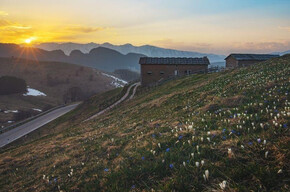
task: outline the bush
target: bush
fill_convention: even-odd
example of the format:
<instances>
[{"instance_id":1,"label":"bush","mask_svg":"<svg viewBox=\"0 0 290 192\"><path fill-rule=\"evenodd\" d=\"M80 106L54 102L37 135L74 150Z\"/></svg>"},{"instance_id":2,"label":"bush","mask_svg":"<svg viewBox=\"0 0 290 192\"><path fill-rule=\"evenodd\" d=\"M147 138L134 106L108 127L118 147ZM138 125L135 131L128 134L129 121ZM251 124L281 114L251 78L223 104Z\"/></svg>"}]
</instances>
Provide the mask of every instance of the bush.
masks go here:
<instances>
[{"instance_id":1,"label":"bush","mask_svg":"<svg viewBox=\"0 0 290 192\"><path fill-rule=\"evenodd\" d=\"M0 95L6 95L18 93L26 93L27 91L27 86L25 80L16 77L10 76L3 76L1 77L0 78Z\"/></svg>"}]
</instances>

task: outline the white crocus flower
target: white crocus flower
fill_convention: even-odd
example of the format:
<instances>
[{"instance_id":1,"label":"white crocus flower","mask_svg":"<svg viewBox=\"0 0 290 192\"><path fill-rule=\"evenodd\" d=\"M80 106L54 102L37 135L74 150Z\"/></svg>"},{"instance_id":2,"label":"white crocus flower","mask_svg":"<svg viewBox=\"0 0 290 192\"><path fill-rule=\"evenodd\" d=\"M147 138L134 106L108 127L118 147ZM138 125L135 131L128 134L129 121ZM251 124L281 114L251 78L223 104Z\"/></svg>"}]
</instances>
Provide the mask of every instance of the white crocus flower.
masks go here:
<instances>
[{"instance_id":1,"label":"white crocus flower","mask_svg":"<svg viewBox=\"0 0 290 192\"><path fill-rule=\"evenodd\" d=\"M266 151L265 154L265 158L269 157L268 156L268 153L270 152Z\"/></svg>"},{"instance_id":2,"label":"white crocus flower","mask_svg":"<svg viewBox=\"0 0 290 192\"><path fill-rule=\"evenodd\" d=\"M195 162L196 167L199 167L199 162Z\"/></svg>"},{"instance_id":3,"label":"white crocus flower","mask_svg":"<svg viewBox=\"0 0 290 192\"><path fill-rule=\"evenodd\" d=\"M205 174L207 181L209 178L209 171L207 170L205 170Z\"/></svg>"},{"instance_id":4,"label":"white crocus flower","mask_svg":"<svg viewBox=\"0 0 290 192\"><path fill-rule=\"evenodd\" d=\"M263 144L266 145L267 141L265 140L264 139Z\"/></svg>"},{"instance_id":5,"label":"white crocus flower","mask_svg":"<svg viewBox=\"0 0 290 192\"><path fill-rule=\"evenodd\" d=\"M223 191L226 187L227 182L224 180L223 182L219 184L220 187Z\"/></svg>"}]
</instances>

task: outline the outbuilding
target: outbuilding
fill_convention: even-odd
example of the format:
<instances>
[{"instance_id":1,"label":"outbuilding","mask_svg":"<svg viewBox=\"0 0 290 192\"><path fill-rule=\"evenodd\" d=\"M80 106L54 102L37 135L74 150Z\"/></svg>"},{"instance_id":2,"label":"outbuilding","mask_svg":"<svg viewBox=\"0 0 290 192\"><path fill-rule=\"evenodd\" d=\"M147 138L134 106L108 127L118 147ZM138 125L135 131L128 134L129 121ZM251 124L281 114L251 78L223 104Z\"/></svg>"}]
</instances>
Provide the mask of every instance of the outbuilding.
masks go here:
<instances>
[{"instance_id":1,"label":"outbuilding","mask_svg":"<svg viewBox=\"0 0 290 192\"><path fill-rule=\"evenodd\" d=\"M188 75L196 73L206 73L208 69L208 65L210 64L208 57L198 58L163 58L145 57L141 57L139 63L141 66L141 82L142 86L150 86L165 80L176 77L177 76L181 76Z\"/></svg>"},{"instance_id":2,"label":"outbuilding","mask_svg":"<svg viewBox=\"0 0 290 192\"><path fill-rule=\"evenodd\" d=\"M262 62L268 60L272 58L279 57L279 55L265 54L230 54L229 56L225 58L226 62L226 68L231 68L244 67L256 64L260 62Z\"/></svg>"}]
</instances>

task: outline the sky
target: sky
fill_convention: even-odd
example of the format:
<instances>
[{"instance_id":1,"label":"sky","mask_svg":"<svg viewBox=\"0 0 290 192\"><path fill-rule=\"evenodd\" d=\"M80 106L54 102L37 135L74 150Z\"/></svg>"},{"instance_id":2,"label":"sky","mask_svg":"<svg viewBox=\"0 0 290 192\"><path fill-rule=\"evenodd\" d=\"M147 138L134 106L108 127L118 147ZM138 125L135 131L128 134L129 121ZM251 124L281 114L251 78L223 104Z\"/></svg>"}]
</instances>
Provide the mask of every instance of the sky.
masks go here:
<instances>
[{"instance_id":1,"label":"sky","mask_svg":"<svg viewBox=\"0 0 290 192\"><path fill-rule=\"evenodd\" d=\"M87 43L92 42L101 43L108 42L116 45L129 43L139 46L148 44L166 48L221 54L228 54L232 52L265 53L290 50L290 0L0 0L0 43L29 43L36 44L46 42L66 42Z\"/></svg>"}]
</instances>

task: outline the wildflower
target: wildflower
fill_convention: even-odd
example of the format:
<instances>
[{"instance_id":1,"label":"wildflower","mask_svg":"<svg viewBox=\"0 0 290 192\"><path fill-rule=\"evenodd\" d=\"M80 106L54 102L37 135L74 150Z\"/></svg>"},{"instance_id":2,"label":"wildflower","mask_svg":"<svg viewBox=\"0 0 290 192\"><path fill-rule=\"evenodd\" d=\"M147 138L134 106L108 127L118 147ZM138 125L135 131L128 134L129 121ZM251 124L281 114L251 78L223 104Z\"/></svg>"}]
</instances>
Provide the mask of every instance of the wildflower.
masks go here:
<instances>
[{"instance_id":1,"label":"wildflower","mask_svg":"<svg viewBox=\"0 0 290 192\"><path fill-rule=\"evenodd\" d=\"M186 164L183 160L183 166L186 166Z\"/></svg>"},{"instance_id":2,"label":"wildflower","mask_svg":"<svg viewBox=\"0 0 290 192\"><path fill-rule=\"evenodd\" d=\"M159 143L158 142L158 147L161 148L161 144Z\"/></svg>"},{"instance_id":3,"label":"wildflower","mask_svg":"<svg viewBox=\"0 0 290 192\"><path fill-rule=\"evenodd\" d=\"M201 162L202 167L204 165L205 161L203 159Z\"/></svg>"},{"instance_id":4,"label":"wildflower","mask_svg":"<svg viewBox=\"0 0 290 192\"><path fill-rule=\"evenodd\" d=\"M230 149L232 148L228 148L228 154L229 158L231 158L233 154L232 150Z\"/></svg>"},{"instance_id":5,"label":"wildflower","mask_svg":"<svg viewBox=\"0 0 290 192\"><path fill-rule=\"evenodd\" d=\"M105 168L104 171L107 172L110 170L107 168Z\"/></svg>"},{"instance_id":6,"label":"wildflower","mask_svg":"<svg viewBox=\"0 0 290 192\"><path fill-rule=\"evenodd\" d=\"M199 167L199 162L195 162L196 167Z\"/></svg>"},{"instance_id":7,"label":"wildflower","mask_svg":"<svg viewBox=\"0 0 290 192\"><path fill-rule=\"evenodd\" d=\"M168 148L167 147L166 152L169 152L170 150L170 148Z\"/></svg>"},{"instance_id":8,"label":"wildflower","mask_svg":"<svg viewBox=\"0 0 290 192\"><path fill-rule=\"evenodd\" d=\"M282 169L279 169L277 173L280 174L282 173Z\"/></svg>"},{"instance_id":9,"label":"wildflower","mask_svg":"<svg viewBox=\"0 0 290 192\"><path fill-rule=\"evenodd\" d=\"M43 176L43 180L45 180L46 176L44 174Z\"/></svg>"},{"instance_id":10,"label":"wildflower","mask_svg":"<svg viewBox=\"0 0 290 192\"><path fill-rule=\"evenodd\" d=\"M244 145L241 145L241 148L244 149Z\"/></svg>"},{"instance_id":11,"label":"wildflower","mask_svg":"<svg viewBox=\"0 0 290 192\"><path fill-rule=\"evenodd\" d=\"M143 160L145 160L145 157L143 156L140 158Z\"/></svg>"},{"instance_id":12,"label":"wildflower","mask_svg":"<svg viewBox=\"0 0 290 192\"><path fill-rule=\"evenodd\" d=\"M194 158L194 153L191 153L192 158Z\"/></svg>"},{"instance_id":13,"label":"wildflower","mask_svg":"<svg viewBox=\"0 0 290 192\"><path fill-rule=\"evenodd\" d=\"M166 161L163 159L162 162L163 163Z\"/></svg>"},{"instance_id":14,"label":"wildflower","mask_svg":"<svg viewBox=\"0 0 290 192\"><path fill-rule=\"evenodd\" d=\"M226 187L227 182L224 180L223 182L219 184L220 187L223 191Z\"/></svg>"},{"instance_id":15,"label":"wildflower","mask_svg":"<svg viewBox=\"0 0 290 192\"><path fill-rule=\"evenodd\" d=\"M269 157L268 156L268 151L266 151L265 154L265 158Z\"/></svg>"},{"instance_id":16,"label":"wildflower","mask_svg":"<svg viewBox=\"0 0 290 192\"><path fill-rule=\"evenodd\" d=\"M265 141L264 139L263 144L266 145L266 140Z\"/></svg>"},{"instance_id":17,"label":"wildflower","mask_svg":"<svg viewBox=\"0 0 290 192\"><path fill-rule=\"evenodd\" d=\"M287 124L285 124L287 123L283 124L283 128L287 128Z\"/></svg>"},{"instance_id":18,"label":"wildflower","mask_svg":"<svg viewBox=\"0 0 290 192\"><path fill-rule=\"evenodd\" d=\"M205 176L208 181L209 178L209 171L207 170L205 170Z\"/></svg>"},{"instance_id":19,"label":"wildflower","mask_svg":"<svg viewBox=\"0 0 290 192\"><path fill-rule=\"evenodd\" d=\"M181 135L177 138L180 140L184 137Z\"/></svg>"},{"instance_id":20,"label":"wildflower","mask_svg":"<svg viewBox=\"0 0 290 192\"><path fill-rule=\"evenodd\" d=\"M169 166L171 169L175 167L173 166L175 165L171 164Z\"/></svg>"},{"instance_id":21,"label":"wildflower","mask_svg":"<svg viewBox=\"0 0 290 192\"><path fill-rule=\"evenodd\" d=\"M206 176L207 175L203 174L203 177L206 182Z\"/></svg>"},{"instance_id":22,"label":"wildflower","mask_svg":"<svg viewBox=\"0 0 290 192\"><path fill-rule=\"evenodd\" d=\"M135 189L135 187L137 186L133 185L132 184L131 189Z\"/></svg>"},{"instance_id":23,"label":"wildflower","mask_svg":"<svg viewBox=\"0 0 290 192\"><path fill-rule=\"evenodd\" d=\"M197 152L199 149L199 145L196 146Z\"/></svg>"},{"instance_id":24,"label":"wildflower","mask_svg":"<svg viewBox=\"0 0 290 192\"><path fill-rule=\"evenodd\" d=\"M258 137L257 142L260 143L261 141L260 137L259 139Z\"/></svg>"}]
</instances>

